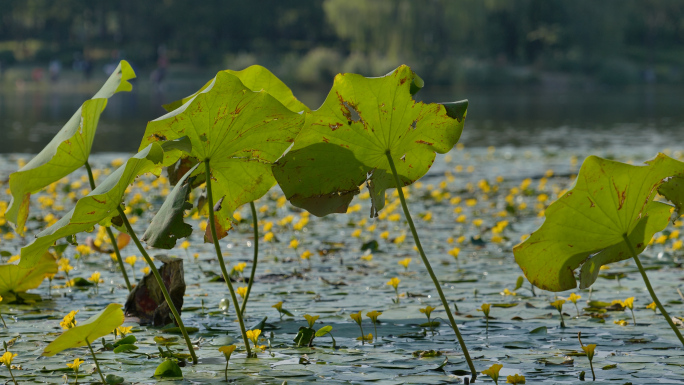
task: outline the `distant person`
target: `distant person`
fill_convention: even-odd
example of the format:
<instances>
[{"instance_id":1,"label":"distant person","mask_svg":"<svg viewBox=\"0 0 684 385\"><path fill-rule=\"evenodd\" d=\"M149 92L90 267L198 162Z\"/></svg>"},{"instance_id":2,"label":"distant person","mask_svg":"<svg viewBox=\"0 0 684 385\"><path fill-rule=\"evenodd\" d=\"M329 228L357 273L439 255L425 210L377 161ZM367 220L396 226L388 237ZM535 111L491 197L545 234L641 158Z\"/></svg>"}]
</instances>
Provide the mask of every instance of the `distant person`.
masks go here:
<instances>
[{"instance_id":1,"label":"distant person","mask_svg":"<svg viewBox=\"0 0 684 385\"><path fill-rule=\"evenodd\" d=\"M56 82L59 78L59 76L61 72L62 66L60 61L56 59L53 59L49 64L48 70L49 72L50 79L52 82Z\"/></svg>"},{"instance_id":2,"label":"distant person","mask_svg":"<svg viewBox=\"0 0 684 385\"><path fill-rule=\"evenodd\" d=\"M166 75L169 62L165 46L161 45L158 49L158 53L157 68L150 75L152 82L156 85L157 91L161 92L161 84L164 79Z\"/></svg>"}]
</instances>

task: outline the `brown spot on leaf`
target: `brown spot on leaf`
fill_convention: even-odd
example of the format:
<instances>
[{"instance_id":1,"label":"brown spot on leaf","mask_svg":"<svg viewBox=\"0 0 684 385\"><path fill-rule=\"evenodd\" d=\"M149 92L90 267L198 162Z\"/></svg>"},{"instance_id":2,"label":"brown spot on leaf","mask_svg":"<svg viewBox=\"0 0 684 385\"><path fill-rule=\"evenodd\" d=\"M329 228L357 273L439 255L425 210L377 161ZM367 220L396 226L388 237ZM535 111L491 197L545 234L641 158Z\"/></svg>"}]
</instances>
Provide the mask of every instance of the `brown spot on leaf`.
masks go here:
<instances>
[{"instance_id":1,"label":"brown spot on leaf","mask_svg":"<svg viewBox=\"0 0 684 385\"><path fill-rule=\"evenodd\" d=\"M330 124L329 126L332 131L334 131L341 127L343 125L340 123L336 123L334 124Z\"/></svg>"},{"instance_id":2,"label":"brown spot on leaf","mask_svg":"<svg viewBox=\"0 0 684 385\"><path fill-rule=\"evenodd\" d=\"M414 143L422 144L425 144L430 146L434 144L433 143L427 142L423 140L419 140Z\"/></svg>"},{"instance_id":3,"label":"brown spot on leaf","mask_svg":"<svg viewBox=\"0 0 684 385\"><path fill-rule=\"evenodd\" d=\"M593 201L588 197L586 198L589 200L590 204L590 208L595 207L595 205Z\"/></svg>"}]
</instances>

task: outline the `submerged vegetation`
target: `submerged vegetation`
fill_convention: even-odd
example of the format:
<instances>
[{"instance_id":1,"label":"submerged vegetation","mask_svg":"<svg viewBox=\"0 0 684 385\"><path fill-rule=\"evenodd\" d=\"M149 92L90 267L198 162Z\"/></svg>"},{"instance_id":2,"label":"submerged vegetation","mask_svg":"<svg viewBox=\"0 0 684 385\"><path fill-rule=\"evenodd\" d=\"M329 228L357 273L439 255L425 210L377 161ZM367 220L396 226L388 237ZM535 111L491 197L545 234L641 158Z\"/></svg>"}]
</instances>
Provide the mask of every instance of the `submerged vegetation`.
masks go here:
<instances>
[{"instance_id":1,"label":"submerged vegetation","mask_svg":"<svg viewBox=\"0 0 684 385\"><path fill-rule=\"evenodd\" d=\"M683 163L662 153L642 167L590 156L576 175L555 176L552 169L535 179L496 176L470 181L476 166L494 159L495 148L473 160L459 142L469 102L420 103L413 100L424 81L405 65L378 79L340 73L322 107L312 110L297 100L285 84L263 67L221 71L194 94L164 107L170 112L149 123L136 156L111 162L112 168L91 167L89 157L100 113L115 92L130 90L131 67L123 60L100 91L82 106L44 151L9 176L10 201L2 220L5 264L0 265L1 314L12 317L0 333L6 345L2 362L26 380L38 380L35 373L73 373L74 380L97 373L103 383L141 382L150 377L254 383L293 379L361 382L390 377L397 383L444 383L463 376L474 382L480 372L496 382L506 374L508 383L520 383L549 374L548 368L536 373L495 351L502 349L542 349L548 336L578 335L576 328L629 327L637 333L632 341L680 356L684 342L678 327L683 319L671 316L654 291L639 257L650 243L670 253L652 265L671 278L671 270L681 271L679 230L665 230L681 226ZM137 255L122 259L122 250L135 247L148 265L141 270L161 291L153 307L155 327L142 325L141 318L123 318L124 287L134 299L142 285L129 281L124 262L135 272ZM643 307L643 292L612 302L589 289L608 267L633 258L653 303ZM613 340L577 346L573 336L571 345L558 341L551 355L540 354L533 362L566 367L575 364L572 356L585 355L593 372L596 346L616 346ZM68 349L86 346L96 370L82 370L81 355L42 366L22 357L22 366L13 366L9 346L30 355L30 345L50 357ZM48 277L49 295L89 300L63 317L39 314L53 303L27 291L37 288ZM503 264L516 240L513 253L526 278L502 268L497 275L503 282L484 282L493 261ZM64 334L37 334L21 323L42 318L60 318ZM564 313L565 299L544 293L518 294L525 281L551 293L581 288L566 299L575 305L576 318ZM357 356L370 357L369 370L345 379L339 376ZM164 270L173 262L160 249L186 256L175 275ZM603 325L610 312L628 309L632 317ZM7 231L9 222L20 236L37 233L30 245ZM326 298L312 288L311 277L323 281ZM646 310L657 308L672 329L665 337L663 318ZM446 154L438 171L430 171L439 153ZM578 370L563 370L561 376L584 377ZM81 323L79 311L99 312ZM415 370L415 360L426 360L430 366ZM354 287L353 280L366 282L366 292ZM681 300L665 302L681 313ZM674 364L667 373L682 374L681 365ZM200 227L206 248L193 234ZM148 374L134 368L137 364L153 369ZM370 215L360 219L354 215L366 208ZM414 243L406 244L406 222ZM527 235L544 216L542 228ZM511 315L515 325L496 319ZM586 308L576 305L583 296L588 299ZM596 342L597 329L584 338ZM682 345L669 343L673 332ZM417 180L430 175L429 185ZM339 271L329 262L339 259ZM554 354L564 359L554 364ZM192 281L186 288L184 274Z\"/></svg>"}]
</instances>

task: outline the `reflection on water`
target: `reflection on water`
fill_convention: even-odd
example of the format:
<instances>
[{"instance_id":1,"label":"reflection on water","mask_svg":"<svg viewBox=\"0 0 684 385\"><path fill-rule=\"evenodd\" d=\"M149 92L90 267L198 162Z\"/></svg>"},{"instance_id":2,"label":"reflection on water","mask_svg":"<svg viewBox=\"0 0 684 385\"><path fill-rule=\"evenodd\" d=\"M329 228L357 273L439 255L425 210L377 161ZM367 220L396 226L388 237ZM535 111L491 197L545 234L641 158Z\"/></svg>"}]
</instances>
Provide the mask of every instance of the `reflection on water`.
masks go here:
<instances>
[{"instance_id":1,"label":"reflection on water","mask_svg":"<svg viewBox=\"0 0 684 385\"><path fill-rule=\"evenodd\" d=\"M645 145L660 149L684 143L684 110L681 105L684 88L661 87L638 87L616 90L574 90L554 91L532 87L474 89L453 91L428 87L417 95L425 101L451 101L468 98L470 102L466 127L461 141L467 146L496 146L566 148L640 147ZM19 92L0 89L0 129L3 139L0 143L0 153L36 153L47 143L92 92L64 92L45 90ZM202 84L168 87L164 93L146 91L144 87L135 87L133 92L117 94L110 101L100 120L97 136L93 148L94 152L136 152L147 122L165 113L161 105L188 95ZM296 90L295 94L306 104L315 108L323 102L327 90Z\"/></svg>"}]
</instances>

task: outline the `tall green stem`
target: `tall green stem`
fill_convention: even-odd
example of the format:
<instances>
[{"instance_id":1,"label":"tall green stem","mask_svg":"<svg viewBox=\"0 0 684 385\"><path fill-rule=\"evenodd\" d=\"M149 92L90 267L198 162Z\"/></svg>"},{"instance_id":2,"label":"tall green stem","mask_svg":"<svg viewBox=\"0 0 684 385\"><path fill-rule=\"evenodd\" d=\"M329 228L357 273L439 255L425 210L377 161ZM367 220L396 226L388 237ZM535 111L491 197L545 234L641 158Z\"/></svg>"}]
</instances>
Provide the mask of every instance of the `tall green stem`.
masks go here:
<instances>
[{"instance_id":1,"label":"tall green stem","mask_svg":"<svg viewBox=\"0 0 684 385\"><path fill-rule=\"evenodd\" d=\"M211 182L210 163L210 159L205 159L205 166L206 184L209 215L209 221L212 238L216 253L224 279L229 289L238 320L247 353L247 357L252 357L251 349L248 340L240 306L238 302L237 297L229 277L220 247L217 235L214 217L214 203Z\"/></svg>"},{"instance_id":2,"label":"tall green stem","mask_svg":"<svg viewBox=\"0 0 684 385\"><path fill-rule=\"evenodd\" d=\"M106 381L101 370L98 362L94 352L90 343L87 338L85 340L93 358L95 364L98 372L101 378L103 384L106 384Z\"/></svg>"},{"instance_id":3,"label":"tall green stem","mask_svg":"<svg viewBox=\"0 0 684 385\"><path fill-rule=\"evenodd\" d=\"M448 303L444 295L439 282L423 250L414 224L407 206L398 174L390 152L387 150L386 155L394 177L395 183L403 210L413 236L415 244L423 262L437 290L438 294L445 309L451 325L454 330L471 372L473 382L477 376L477 372L471 359L464 341L460 333Z\"/></svg>"},{"instance_id":4,"label":"tall green stem","mask_svg":"<svg viewBox=\"0 0 684 385\"><path fill-rule=\"evenodd\" d=\"M623 234L622 236L624 240L627 244L629 248L633 258L641 274L645 284L653 300L663 316L665 317L668 323L677 336L680 342L684 345L684 338L681 333L673 322L671 318L657 297L652 287L638 256L636 251L628 238L627 234Z\"/></svg>"},{"instance_id":5,"label":"tall green stem","mask_svg":"<svg viewBox=\"0 0 684 385\"><path fill-rule=\"evenodd\" d=\"M246 293L243 300L242 305L240 312L244 316L245 311L247 302L249 297L254 279L257 266L258 258L259 246L258 242L259 238L258 221L256 209L253 201L250 202L250 206L252 214L254 231L254 254L252 267Z\"/></svg>"},{"instance_id":6,"label":"tall green stem","mask_svg":"<svg viewBox=\"0 0 684 385\"><path fill-rule=\"evenodd\" d=\"M191 343L189 336L180 316L172 300L160 274L150 257L134 232L132 227L128 219L120 205L118 211L130 236L143 256L151 270L172 313L182 333L194 364L197 364L197 357Z\"/></svg>"},{"instance_id":7,"label":"tall green stem","mask_svg":"<svg viewBox=\"0 0 684 385\"><path fill-rule=\"evenodd\" d=\"M133 290L126 272L117 242L113 232L110 227L106 227L107 233L111 241L115 254L117 258L117 262L122 273L128 290L130 292ZM90 183L91 191L95 189L96 185L95 184L94 178L91 167L87 161L86 161L85 165Z\"/></svg>"}]
</instances>

